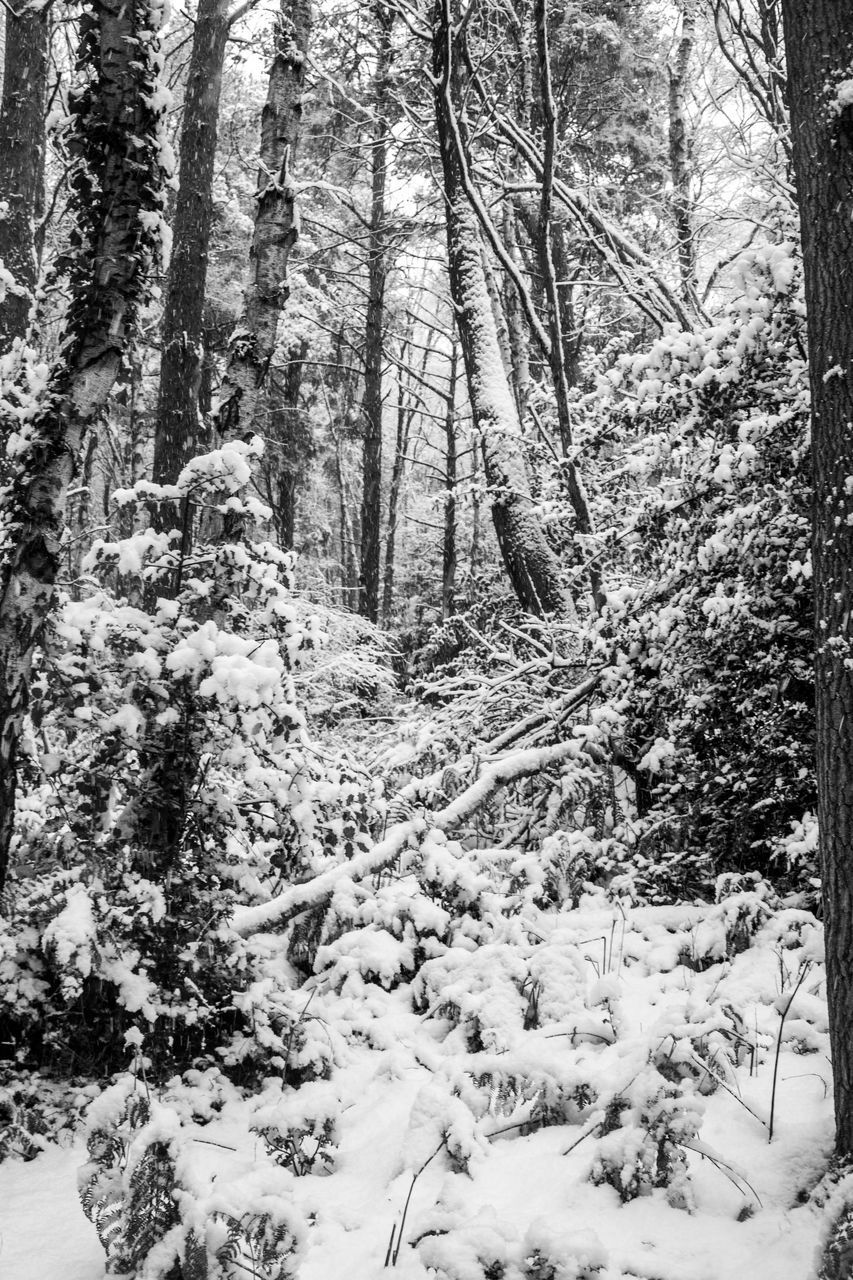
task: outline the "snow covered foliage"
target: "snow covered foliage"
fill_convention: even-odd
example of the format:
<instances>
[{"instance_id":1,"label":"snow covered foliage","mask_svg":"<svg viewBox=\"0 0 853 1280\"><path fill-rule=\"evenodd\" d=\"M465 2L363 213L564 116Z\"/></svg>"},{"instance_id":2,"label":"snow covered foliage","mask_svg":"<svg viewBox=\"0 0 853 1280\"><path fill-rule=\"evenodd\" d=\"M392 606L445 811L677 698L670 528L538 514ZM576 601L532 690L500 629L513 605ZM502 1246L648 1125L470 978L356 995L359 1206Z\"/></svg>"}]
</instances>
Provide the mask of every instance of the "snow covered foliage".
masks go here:
<instances>
[{"instance_id":1,"label":"snow covered foliage","mask_svg":"<svg viewBox=\"0 0 853 1280\"><path fill-rule=\"evenodd\" d=\"M289 558L266 542L248 539L248 521L265 512L247 492L258 443L237 442L193 462L171 488L143 484L117 498L143 514L150 503L162 530L161 509L179 506L184 522L170 533L143 525L127 538L94 544L87 563L93 581L83 600L65 599L40 654L22 763L27 787L19 828L14 910L0 933L8 1037L22 1056L86 1069L110 1067L129 1025L157 1025L163 1062L215 1051L240 1027L240 1060L271 1052L261 1020L246 1033L234 989L245 985L254 959L250 946L233 941L226 922L236 903L264 902L282 884L309 878L364 848L370 828L381 820L377 783L342 752L331 755L311 741L293 679L303 657L324 643L317 621L295 605L289 585ZM47 1016L62 1010L55 1037L35 1029ZM228 521L239 522L241 536L212 536ZM194 542L186 536L190 519L197 525Z\"/></svg>"},{"instance_id":2,"label":"snow covered foliage","mask_svg":"<svg viewBox=\"0 0 853 1280\"><path fill-rule=\"evenodd\" d=\"M814 809L811 649L812 606L809 519L808 398L799 264L790 243L749 250L738 263L741 294L718 326L691 334L667 333L646 354L624 358L611 376L613 407L595 410L619 417L628 447L610 487L610 501L635 508L614 547L620 588L610 595L610 621L602 634L602 648L616 650L609 690L620 700L627 721L620 756L634 778L640 807L638 882L660 873L663 894L707 888L719 871L762 868L782 875L794 832ZM797 874L813 875L814 861L800 841ZM670 868L648 871L663 855Z\"/></svg>"},{"instance_id":3,"label":"snow covered foliage","mask_svg":"<svg viewBox=\"0 0 853 1280\"><path fill-rule=\"evenodd\" d=\"M87 1126L90 1159L81 1175L82 1203L99 1228L112 1272L132 1267L151 1280L169 1275L242 1277L250 1256L266 1259L260 1275L313 1277L334 1272L345 1253L351 1273L370 1277L389 1267L414 1280L679 1277L702 1274L687 1263L715 1240L716 1280L735 1280L746 1259L766 1251L764 1265L799 1278L826 1223L832 1186L821 1182L831 1145L820 925L808 912L781 904L763 882L707 906L636 907L600 894L584 895L577 907L541 909L530 884L513 892L511 870L490 852L453 854L473 891L449 913L419 871L373 889L336 942L322 949L298 993L309 1037L325 1043L323 1078L296 1086L281 1067L252 1090L237 1089L215 1068L146 1086L145 1043L134 1042L135 1065L91 1106ZM287 936L263 938L269 976L286 964ZM688 1211L689 1232L677 1222Z\"/></svg>"}]
</instances>

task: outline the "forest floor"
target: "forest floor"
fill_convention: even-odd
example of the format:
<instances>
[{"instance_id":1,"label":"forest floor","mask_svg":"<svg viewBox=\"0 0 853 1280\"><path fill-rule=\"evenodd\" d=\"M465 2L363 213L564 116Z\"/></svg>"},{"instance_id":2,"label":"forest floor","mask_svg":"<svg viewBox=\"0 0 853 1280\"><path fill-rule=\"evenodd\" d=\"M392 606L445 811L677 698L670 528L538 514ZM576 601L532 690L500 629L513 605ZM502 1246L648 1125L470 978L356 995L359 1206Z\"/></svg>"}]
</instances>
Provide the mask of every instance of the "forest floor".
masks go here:
<instances>
[{"instance_id":1,"label":"forest floor","mask_svg":"<svg viewBox=\"0 0 853 1280\"><path fill-rule=\"evenodd\" d=\"M412 1280L811 1280L839 1192L825 1179L832 1143L831 1089L819 924L805 911L769 904L760 893L745 893L709 907L615 907L601 895L571 909L505 920L486 945L459 945L423 963L402 981L392 934L375 928L349 934L318 958L323 975L304 1019L303 1061L323 1058L327 1076L293 1090L272 1079L247 1097L215 1071L188 1075L156 1092L152 1123L158 1133L181 1131L181 1183L209 1207L250 1208L270 1194L286 1197L299 1244L288 1274L303 1280L378 1280L389 1271ZM81 1140L50 1147L31 1162L0 1165L0 1275L6 1280L101 1280L105 1260L94 1229L78 1207L75 1173L87 1156ZM103 1116L140 1083L128 1075L95 1104Z\"/></svg>"}]
</instances>

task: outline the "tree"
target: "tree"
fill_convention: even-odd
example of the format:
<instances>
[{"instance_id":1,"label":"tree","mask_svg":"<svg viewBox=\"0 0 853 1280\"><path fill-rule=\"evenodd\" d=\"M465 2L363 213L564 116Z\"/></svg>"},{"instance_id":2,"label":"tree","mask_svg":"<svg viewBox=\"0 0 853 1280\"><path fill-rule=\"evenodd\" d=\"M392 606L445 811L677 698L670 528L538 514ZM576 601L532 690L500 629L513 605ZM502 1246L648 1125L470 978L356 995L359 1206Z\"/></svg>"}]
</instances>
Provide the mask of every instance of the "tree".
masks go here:
<instances>
[{"instance_id":1,"label":"tree","mask_svg":"<svg viewBox=\"0 0 853 1280\"><path fill-rule=\"evenodd\" d=\"M521 432L516 405L505 373L483 261L479 219L474 207L475 195L470 184L467 128L460 112L463 95L458 34L449 0L436 0L433 12L433 68L437 129L443 169L450 283L474 421L481 438L485 475L492 492L492 514L497 537L510 580L522 606L534 614L565 611L567 604L559 564L531 507L520 449Z\"/></svg>"},{"instance_id":2,"label":"tree","mask_svg":"<svg viewBox=\"0 0 853 1280\"><path fill-rule=\"evenodd\" d=\"M392 49L393 12L380 3L374 8L377 31L377 59L374 83L374 120L370 144L371 164L371 204L368 241L368 290L364 352L364 389L362 412L364 421L359 612L375 623L378 619L380 563L384 329L387 258L386 195L390 128L387 116Z\"/></svg>"},{"instance_id":3,"label":"tree","mask_svg":"<svg viewBox=\"0 0 853 1280\"><path fill-rule=\"evenodd\" d=\"M228 0L201 0L195 23L181 135L179 181L173 230L173 244L165 302L153 471L155 483L173 483L201 445L199 418L205 288L213 207L212 189L222 73L229 27Z\"/></svg>"},{"instance_id":4,"label":"tree","mask_svg":"<svg viewBox=\"0 0 853 1280\"><path fill-rule=\"evenodd\" d=\"M24 336L37 278L34 223L41 201L44 177L44 109L47 69L49 23L46 7L24 7L20 14L8 7L5 16L5 49L2 100L0 104L0 205L6 205L0 221L0 263L14 277L14 285L8 285L0 314L0 353L9 349L14 338Z\"/></svg>"},{"instance_id":5,"label":"tree","mask_svg":"<svg viewBox=\"0 0 853 1280\"><path fill-rule=\"evenodd\" d=\"M809 372L812 398L813 512L812 551L815 590L818 807L826 937L827 985L834 1078L837 1152L842 1156L853 1157L853 815L853 647L849 632L853 603L853 261L853 10L847 0L817 0L805 7L796 0L783 0L793 155L801 223L808 324Z\"/></svg>"},{"instance_id":6,"label":"tree","mask_svg":"<svg viewBox=\"0 0 853 1280\"><path fill-rule=\"evenodd\" d=\"M223 384L218 397L217 423L220 436L232 437L255 428L261 391L274 389L268 377L276 347L276 336L280 314L288 295L287 271L290 254L298 234L294 206L293 167L300 134L306 56L312 14L308 0L283 0L274 33L274 54L270 69L267 99L262 113L255 223L250 257L251 277L244 294L243 314L231 340Z\"/></svg>"},{"instance_id":7,"label":"tree","mask_svg":"<svg viewBox=\"0 0 853 1280\"><path fill-rule=\"evenodd\" d=\"M130 343L140 305L147 300L150 274L160 255L163 205L157 35L159 12L142 0L96 0L82 12L78 62L86 79L71 95L67 148L73 164L69 176L73 225L69 250L62 264L70 295L58 356L43 394L22 434L14 474L4 494L2 541L0 552L0 888L5 878L14 820L18 747L26 706L34 650L53 603L68 490L77 467L83 438L104 407Z\"/></svg>"}]
</instances>

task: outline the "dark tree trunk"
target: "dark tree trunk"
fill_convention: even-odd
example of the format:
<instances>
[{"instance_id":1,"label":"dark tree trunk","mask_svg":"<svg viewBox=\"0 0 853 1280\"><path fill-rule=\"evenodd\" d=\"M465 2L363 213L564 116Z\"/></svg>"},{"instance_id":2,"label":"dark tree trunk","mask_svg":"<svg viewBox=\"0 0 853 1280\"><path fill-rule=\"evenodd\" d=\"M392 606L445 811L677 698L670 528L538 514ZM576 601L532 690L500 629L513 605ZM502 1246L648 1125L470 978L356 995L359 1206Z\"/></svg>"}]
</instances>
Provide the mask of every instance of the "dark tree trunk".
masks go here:
<instances>
[{"instance_id":1,"label":"dark tree trunk","mask_svg":"<svg viewBox=\"0 0 853 1280\"><path fill-rule=\"evenodd\" d=\"M153 478L156 483L172 484L199 449L202 437L199 409L202 364L204 302L213 207L212 189L222 74L228 31L228 0L200 0L195 26L181 133L179 183L173 230L173 244L164 311L159 395L154 449Z\"/></svg>"},{"instance_id":2,"label":"dark tree trunk","mask_svg":"<svg viewBox=\"0 0 853 1280\"><path fill-rule=\"evenodd\" d=\"M146 6L117 0L98 0L82 12L78 67L90 70L90 84L70 96L72 124L67 148L71 159L69 213L74 222L73 247L63 262L70 298L60 343L61 356L51 376L41 412L34 418L26 452L17 462L15 475L3 495L6 522L4 555L0 564L0 889L5 879L14 819L17 749L26 708L33 653L53 604L68 490L77 467L83 438L99 417L130 343L139 303L145 298L151 263L159 250L152 225L163 208L156 115L149 105L157 80L152 58L151 15Z\"/></svg>"},{"instance_id":3,"label":"dark tree trunk","mask_svg":"<svg viewBox=\"0 0 853 1280\"><path fill-rule=\"evenodd\" d=\"M402 345L398 370L396 439L390 486L385 545L382 612L385 623L389 622L393 607L396 536L400 494L405 470L405 461L408 448L409 431L412 419L412 411L407 407L405 390L402 378L402 365L406 358L408 343L408 338Z\"/></svg>"},{"instance_id":4,"label":"dark tree trunk","mask_svg":"<svg viewBox=\"0 0 853 1280\"><path fill-rule=\"evenodd\" d=\"M503 365L481 254L479 223L469 198L467 130L459 108L463 98L457 50L454 46L451 0L436 0L433 12L433 63L437 128L443 168L450 283L474 423L480 435L486 480L491 492L492 515L498 541L512 586L522 606L534 614L565 611L569 602L562 588L560 566L530 505L522 456L521 430L515 404Z\"/></svg>"},{"instance_id":5,"label":"dark tree trunk","mask_svg":"<svg viewBox=\"0 0 853 1280\"><path fill-rule=\"evenodd\" d=\"M391 57L391 12L378 4L375 9L379 41L374 89L374 112L376 121L371 146L372 183L370 224L368 242L368 295L365 342L364 387L362 413L364 423L359 612L373 622L378 622L381 540L381 497L384 321L387 263L385 205L389 128L386 115L388 104L388 79Z\"/></svg>"},{"instance_id":6,"label":"dark tree trunk","mask_svg":"<svg viewBox=\"0 0 853 1280\"><path fill-rule=\"evenodd\" d=\"M270 488L274 495L272 503L279 544L283 550L294 550L295 541L298 495L311 449L310 433L299 406L300 392L304 363L308 353L308 342L303 340L292 348L289 359L283 368L275 370L268 387L269 429L272 445L263 462L275 476Z\"/></svg>"},{"instance_id":7,"label":"dark tree trunk","mask_svg":"<svg viewBox=\"0 0 853 1280\"><path fill-rule=\"evenodd\" d=\"M853 61L853 8L848 0L783 0L794 163L801 218L808 324L809 364L812 399L813 519L813 558L816 601L816 689L819 816L826 943L827 986L834 1079L837 1150L841 1156L853 1157L853 649L849 624L853 601L853 377L853 106L848 97L833 103L836 86L845 81L849 91Z\"/></svg>"},{"instance_id":8,"label":"dark tree trunk","mask_svg":"<svg viewBox=\"0 0 853 1280\"><path fill-rule=\"evenodd\" d=\"M563 457L562 476L574 515L577 533L585 537L593 534L593 522L586 495L574 458L572 415L569 397L570 380L566 357L566 337L563 332L563 314L553 253L552 204L557 142L557 118L551 78L547 0L536 0L535 15L539 76L545 137L537 248L547 306L550 347L548 355L554 390ZM597 612L601 613L605 602L601 572L594 560L588 570L592 601Z\"/></svg>"},{"instance_id":9,"label":"dark tree trunk","mask_svg":"<svg viewBox=\"0 0 853 1280\"><path fill-rule=\"evenodd\" d=\"M270 72L267 98L262 116L256 214L251 255L251 279L244 296L244 313L232 337L225 378L220 392L216 428L223 439L253 430L259 414L261 389L269 386L268 374L275 351L279 318L288 296L287 272L290 254L298 236L292 171L301 129L305 65L311 22L310 0L283 0L275 32L275 50Z\"/></svg>"},{"instance_id":10,"label":"dark tree trunk","mask_svg":"<svg viewBox=\"0 0 853 1280\"><path fill-rule=\"evenodd\" d=\"M15 288L9 288L0 308L0 354L9 350L15 338L24 336L37 279L37 258L35 250L35 221L41 205L44 173L44 117L49 25L46 11L25 9L17 17L8 7L5 14L5 49L2 100L0 104L0 202L5 202L7 210L0 222L0 260L15 279Z\"/></svg>"},{"instance_id":11,"label":"dark tree trunk","mask_svg":"<svg viewBox=\"0 0 853 1280\"><path fill-rule=\"evenodd\" d=\"M454 340L451 357L450 373L445 420L445 496L442 576L442 617L447 618L456 613L456 578L457 564L456 509L457 455L455 421L455 405L458 359L458 347Z\"/></svg>"}]
</instances>

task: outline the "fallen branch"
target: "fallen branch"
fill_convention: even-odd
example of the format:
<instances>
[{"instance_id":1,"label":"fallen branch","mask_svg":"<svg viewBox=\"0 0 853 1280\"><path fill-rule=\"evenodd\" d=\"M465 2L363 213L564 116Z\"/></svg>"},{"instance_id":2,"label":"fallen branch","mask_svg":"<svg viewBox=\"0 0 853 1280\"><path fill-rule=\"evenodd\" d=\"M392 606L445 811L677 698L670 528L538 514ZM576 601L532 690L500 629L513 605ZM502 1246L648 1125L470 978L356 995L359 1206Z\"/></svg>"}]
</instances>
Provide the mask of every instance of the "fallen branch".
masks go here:
<instances>
[{"instance_id":1,"label":"fallen branch","mask_svg":"<svg viewBox=\"0 0 853 1280\"><path fill-rule=\"evenodd\" d=\"M585 758L591 762L594 749L577 739L553 745L522 750L486 765L477 779L444 808L432 814L418 815L390 827L381 841L348 861L335 866L303 884L294 885L267 903L236 909L230 924L238 935L247 936L274 924L281 925L310 908L326 903L341 886L377 874L392 865L403 850L428 831L448 831L455 828L478 809L498 790L510 783L537 773L562 760Z\"/></svg>"}]
</instances>

